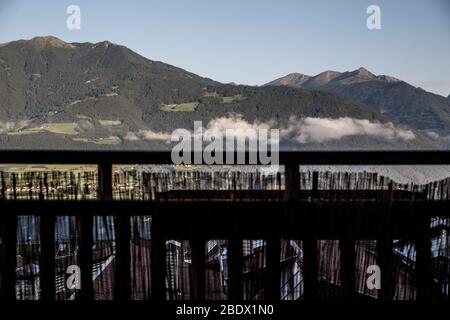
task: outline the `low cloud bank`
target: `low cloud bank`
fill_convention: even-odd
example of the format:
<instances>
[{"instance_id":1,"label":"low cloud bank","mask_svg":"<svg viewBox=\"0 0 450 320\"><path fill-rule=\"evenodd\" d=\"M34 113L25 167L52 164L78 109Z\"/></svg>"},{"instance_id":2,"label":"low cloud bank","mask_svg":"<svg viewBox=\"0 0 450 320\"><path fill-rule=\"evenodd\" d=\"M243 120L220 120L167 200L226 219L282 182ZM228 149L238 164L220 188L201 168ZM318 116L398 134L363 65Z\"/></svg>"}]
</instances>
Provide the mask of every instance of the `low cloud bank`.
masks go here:
<instances>
[{"instance_id":1,"label":"low cloud bank","mask_svg":"<svg viewBox=\"0 0 450 320\"><path fill-rule=\"evenodd\" d=\"M229 115L228 117L224 117L216 118L210 121L205 129L213 130L217 130L223 133L227 130L235 130L240 131L255 130L276 128L273 121L265 122L260 122L256 120L252 123L247 122L241 115Z\"/></svg>"},{"instance_id":2,"label":"low cloud bank","mask_svg":"<svg viewBox=\"0 0 450 320\"><path fill-rule=\"evenodd\" d=\"M370 122L369 120L344 117L334 119L332 118L318 118L308 117L299 119L291 117L286 126L280 128L280 137L281 141L295 141L301 144L316 143L322 143L347 137L354 136L366 136L388 140L395 140L408 141L416 138L414 134L411 130L397 128L391 123ZM210 121L204 129L219 132L224 135L227 130L234 130L235 136L244 135L250 130L271 129L277 129L274 121L263 122L255 121L252 123L247 121L240 115L229 115L231 116L216 118ZM129 141L148 140L157 140L170 142L171 134L167 132L157 132L150 130L140 130L136 132L128 132L124 139Z\"/></svg>"},{"instance_id":3,"label":"low cloud bank","mask_svg":"<svg viewBox=\"0 0 450 320\"><path fill-rule=\"evenodd\" d=\"M434 131L429 131L425 132L427 136L434 140L440 140L446 142L450 142L450 135L443 136Z\"/></svg>"},{"instance_id":4,"label":"low cloud bank","mask_svg":"<svg viewBox=\"0 0 450 320\"><path fill-rule=\"evenodd\" d=\"M252 130L269 129L273 127L274 122L261 122L257 121L250 123L244 119L241 115L232 115L225 117L215 118L208 123L206 127L202 127L203 131L208 130L214 134L219 133L225 136L226 130L233 130L233 134L237 137L241 135L243 137L247 137L247 131ZM171 140L171 133L154 131L150 129L142 129L135 132L129 132L125 135L124 139L129 141L152 140L166 141L168 144ZM194 132L194 130L182 129L194 135L200 134L200 132Z\"/></svg>"},{"instance_id":5,"label":"low cloud bank","mask_svg":"<svg viewBox=\"0 0 450 320\"><path fill-rule=\"evenodd\" d=\"M124 139L129 141L150 140L157 140L161 141L170 142L171 137L171 133L157 132L149 129L147 130L140 130L136 132L128 132L124 138Z\"/></svg>"},{"instance_id":6,"label":"low cloud bank","mask_svg":"<svg viewBox=\"0 0 450 320\"><path fill-rule=\"evenodd\" d=\"M371 122L365 119L356 119L347 117L343 117L335 119L329 118L317 118L307 117L302 119L290 118L287 128L281 128L281 137L293 139L299 143L303 144L310 143L321 143L333 140L337 140L351 136L366 136L388 140L400 140L407 141L415 138L414 133L410 130L406 130L397 128L391 123L387 123Z\"/></svg>"}]
</instances>

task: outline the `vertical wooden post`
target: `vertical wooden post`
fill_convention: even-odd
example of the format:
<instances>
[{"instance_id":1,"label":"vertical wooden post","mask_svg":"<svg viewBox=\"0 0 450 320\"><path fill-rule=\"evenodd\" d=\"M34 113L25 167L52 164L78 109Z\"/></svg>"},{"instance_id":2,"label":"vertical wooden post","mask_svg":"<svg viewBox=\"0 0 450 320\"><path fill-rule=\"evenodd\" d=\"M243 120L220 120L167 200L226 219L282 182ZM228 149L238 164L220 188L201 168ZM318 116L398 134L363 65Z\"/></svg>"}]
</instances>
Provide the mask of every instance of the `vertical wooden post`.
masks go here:
<instances>
[{"instance_id":1,"label":"vertical wooden post","mask_svg":"<svg viewBox=\"0 0 450 320\"><path fill-rule=\"evenodd\" d=\"M300 178L299 165L297 164L286 164L285 167L285 200L290 201L294 201L298 199L300 188Z\"/></svg>"},{"instance_id":2,"label":"vertical wooden post","mask_svg":"<svg viewBox=\"0 0 450 320\"><path fill-rule=\"evenodd\" d=\"M266 254L267 258L266 265L266 281L265 300L276 301L280 301L280 278L281 276L280 259L281 250L280 245L280 239L274 238L270 238L266 240L266 246L267 250Z\"/></svg>"},{"instance_id":3,"label":"vertical wooden post","mask_svg":"<svg viewBox=\"0 0 450 320\"><path fill-rule=\"evenodd\" d=\"M417 294L417 300L422 301L427 301L431 300L432 290L431 284L432 286L431 259L431 252L430 229L430 219L427 211L419 211L418 214L420 214L419 225L420 229L419 230L418 238L416 240L416 272Z\"/></svg>"},{"instance_id":4,"label":"vertical wooden post","mask_svg":"<svg viewBox=\"0 0 450 320\"><path fill-rule=\"evenodd\" d=\"M165 300L166 292L166 253L165 238L163 230L163 226L162 217L158 214L162 212L160 211L152 216L151 248L151 286L152 292L151 299L157 301L161 301Z\"/></svg>"},{"instance_id":5,"label":"vertical wooden post","mask_svg":"<svg viewBox=\"0 0 450 320\"><path fill-rule=\"evenodd\" d=\"M92 250L93 244L93 217L92 213L81 212L77 217L77 222L80 234L80 259L81 281L80 300L85 301L92 301L94 298L94 294L92 277L93 263L93 254Z\"/></svg>"},{"instance_id":6,"label":"vertical wooden post","mask_svg":"<svg viewBox=\"0 0 450 320\"><path fill-rule=\"evenodd\" d=\"M242 300L243 294L243 284L242 280L243 264L243 248L242 239L237 238L230 239L228 245L228 274L229 296L230 300L237 301Z\"/></svg>"},{"instance_id":7,"label":"vertical wooden post","mask_svg":"<svg viewBox=\"0 0 450 320\"><path fill-rule=\"evenodd\" d=\"M192 294L191 298L197 301L201 301L205 300L205 291L206 277L205 266L206 262L205 251L205 241L198 239L190 239L191 248L192 270L191 268L192 276L191 282L192 286Z\"/></svg>"},{"instance_id":8,"label":"vertical wooden post","mask_svg":"<svg viewBox=\"0 0 450 320\"><path fill-rule=\"evenodd\" d=\"M392 209L393 187L392 181L389 184L389 193L387 206L383 208L383 212L380 213L382 223L376 226L375 232L379 235L377 242L377 262L381 272L381 288L378 296L381 301L389 301L393 300L395 287L393 272L393 246L392 227Z\"/></svg>"},{"instance_id":9,"label":"vertical wooden post","mask_svg":"<svg viewBox=\"0 0 450 320\"><path fill-rule=\"evenodd\" d=\"M317 225L317 218L320 213L318 204L313 203L309 211L301 213L305 216L305 223L310 227L306 230L305 228L305 234L300 235L300 239L303 239L303 264L304 286L304 301L314 301L319 298L318 267L318 246L316 229ZM317 180L313 173L313 181ZM314 190L312 195L314 197ZM314 182L313 184L313 190L314 188Z\"/></svg>"},{"instance_id":10,"label":"vertical wooden post","mask_svg":"<svg viewBox=\"0 0 450 320\"><path fill-rule=\"evenodd\" d=\"M40 267L40 277L41 295L41 299L45 301L53 301L55 298L55 249L55 216L51 213L45 212L40 215L40 234L41 244Z\"/></svg>"},{"instance_id":11,"label":"vertical wooden post","mask_svg":"<svg viewBox=\"0 0 450 320\"><path fill-rule=\"evenodd\" d=\"M393 241L391 237L387 236L386 238L380 239L377 240L377 261L381 271L381 287L379 296L380 300L385 301L391 301L393 298L394 290L394 285L393 283L394 279L392 274L393 270L392 266L393 258Z\"/></svg>"},{"instance_id":12,"label":"vertical wooden post","mask_svg":"<svg viewBox=\"0 0 450 320\"><path fill-rule=\"evenodd\" d=\"M318 297L318 258L317 241L313 238L308 238L303 240L303 251L304 255L303 260L304 287L304 301L315 301Z\"/></svg>"},{"instance_id":13,"label":"vertical wooden post","mask_svg":"<svg viewBox=\"0 0 450 320\"><path fill-rule=\"evenodd\" d=\"M131 296L130 253L131 226L130 215L123 213L115 216L116 249L116 261L115 282L114 299L117 300L125 301L129 300Z\"/></svg>"},{"instance_id":14,"label":"vertical wooden post","mask_svg":"<svg viewBox=\"0 0 450 320\"><path fill-rule=\"evenodd\" d=\"M114 299L125 301L130 299L131 295L130 257L130 248L131 228L130 215L123 213L114 215L114 225L116 244L116 250L115 254L116 260L116 265L114 287ZM112 192L112 163L108 162L103 162L98 164L98 199L104 201L111 201L113 197Z\"/></svg>"},{"instance_id":15,"label":"vertical wooden post","mask_svg":"<svg viewBox=\"0 0 450 320\"><path fill-rule=\"evenodd\" d=\"M343 290L344 298L347 302L354 298L355 286L355 271L356 265L355 241L350 239L340 239L340 248L341 270L341 278Z\"/></svg>"},{"instance_id":16,"label":"vertical wooden post","mask_svg":"<svg viewBox=\"0 0 450 320\"><path fill-rule=\"evenodd\" d=\"M98 164L98 199L101 200L107 201L112 200L112 164L107 162L103 162Z\"/></svg>"},{"instance_id":17,"label":"vertical wooden post","mask_svg":"<svg viewBox=\"0 0 450 320\"><path fill-rule=\"evenodd\" d=\"M2 214L4 215L2 218L5 223L2 229L4 240L4 244L3 242L4 249L2 261L3 272L2 273L0 293L0 297L2 301L14 301L16 298L15 291L16 269L16 245L17 237L16 233L17 227L17 216L11 212L7 212L3 211Z\"/></svg>"}]
</instances>

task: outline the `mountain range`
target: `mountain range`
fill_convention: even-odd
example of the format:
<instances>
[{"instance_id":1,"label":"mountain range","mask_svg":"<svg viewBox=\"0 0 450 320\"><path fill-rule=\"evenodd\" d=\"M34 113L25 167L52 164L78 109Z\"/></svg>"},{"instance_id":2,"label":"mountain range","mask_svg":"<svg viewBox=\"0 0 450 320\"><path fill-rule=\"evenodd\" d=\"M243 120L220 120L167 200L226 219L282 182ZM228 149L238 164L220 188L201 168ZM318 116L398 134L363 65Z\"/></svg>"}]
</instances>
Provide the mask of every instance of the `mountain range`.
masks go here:
<instances>
[{"instance_id":1,"label":"mountain range","mask_svg":"<svg viewBox=\"0 0 450 320\"><path fill-rule=\"evenodd\" d=\"M281 128L283 148L298 149L429 149L441 147L450 129L449 99L431 94L392 77L375 75L362 68L352 72L326 72L314 77L292 74L263 86L224 84L158 61L152 61L123 46L106 41L97 43L67 43L55 37L48 36L0 44L0 144L2 148L134 149L167 149L171 131L178 128L192 129L194 120L200 120L206 128L228 125L234 128L261 127Z\"/></svg>"},{"instance_id":2,"label":"mountain range","mask_svg":"<svg viewBox=\"0 0 450 320\"><path fill-rule=\"evenodd\" d=\"M446 98L423 90L391 76L381 75L375 75L363 67L353 71L347 72L326 71L314 76L310 76L298 73L293 73L268 83L267 85L285 86L336 93L348 98L365 104L377 111L399 123L406 125L411 128L426 135L445 146L450 146L450 96Z\"/></svg>"}]
</instances>

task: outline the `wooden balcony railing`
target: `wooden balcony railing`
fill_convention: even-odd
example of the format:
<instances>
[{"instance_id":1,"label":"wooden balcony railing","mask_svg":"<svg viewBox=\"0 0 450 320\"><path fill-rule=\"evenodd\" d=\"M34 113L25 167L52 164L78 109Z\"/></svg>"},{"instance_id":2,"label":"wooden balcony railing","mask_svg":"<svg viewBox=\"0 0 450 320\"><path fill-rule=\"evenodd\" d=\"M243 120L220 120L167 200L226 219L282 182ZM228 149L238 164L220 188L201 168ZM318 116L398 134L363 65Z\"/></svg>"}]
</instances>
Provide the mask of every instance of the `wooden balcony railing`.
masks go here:
<instances>
[{"instance_id":1,"label":"wooden balcony railing","mask_svg":"<svg viewBox=\"0 0 450 320\"><path fill-rule=\"evenodd\" d=\"M72 151L0 151L0 164L89 164L98 166L98 200L69 201L9 200L0 201L1 232L3 251L0 263L2 267L1 284L1 299L15 300L17 217L24 215L35 215L40 217L41 250L40 255L40 277L41 301L55 301L55 218L62 215L75 216L79 222L80 234L80 267L82 271L80 300L89 301L94 298L91 274L93 266L93 216L115 216L116 252L116 282L114 298L120 300L130 300L130 216L152 215L151 268L151 300L156 301L166 300L165 270L165 240L170 239L188 239L191 245L193 280L193 300L205 300L205 242L210 239L228 239L229 298L236 301L242 300L242 268L243 262L242 239L262 239L266 240L265 300L280 300L280 239L301 239L303 243L304 301L318 299L319 284L317 277L317 239L336 239L340 241L341 269L341 281L345 299L352 300L356 295L354 287L355 261L354 245L357 240L376 239L378 258L382 273L382 285L378 296L381 301L392 299L392 287L393 239L409 239L416 244L416 260L417 298L421 301L431 299L432 282L431 267L430 222L431 217L450 217L450 200L432 201L426 198L418 198L413 201L404 201L400 198L385 197L375 201L322 201L315 173L312 190L300 190L299 166L306 165L450 165L450 152L444 151L280 152L280 165L285 166L285 188L279 202L262 196L249 201L230 201L223 199L208 201L190 196L190 201L123 201L113 200L112 168L114 164L171 164L170 152Z\"/></svg>"}]
</instances>

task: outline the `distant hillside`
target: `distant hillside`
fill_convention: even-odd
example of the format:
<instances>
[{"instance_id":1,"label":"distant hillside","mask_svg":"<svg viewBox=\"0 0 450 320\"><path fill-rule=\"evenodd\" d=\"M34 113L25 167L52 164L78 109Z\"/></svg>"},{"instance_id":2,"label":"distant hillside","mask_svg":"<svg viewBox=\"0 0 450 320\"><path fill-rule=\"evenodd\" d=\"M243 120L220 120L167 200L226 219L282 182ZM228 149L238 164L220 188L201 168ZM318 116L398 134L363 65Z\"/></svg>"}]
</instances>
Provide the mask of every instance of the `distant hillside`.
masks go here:
<instances>
[{"instance_id":1,"label":"distant hillside","mask_svg":"<svg viewBox=\"0 0 450 320\"><path fill-rule=\"evenodd\" d=\"M309 128L319 125L322 131L328 123L314 123L314 118L341 119L335 121L350 121L357 132L346 132L341 136L324 139L311 139L311 132L293 133L293 139L284 142L288 148L335 148L339 149L364 148L432 148L436 146L416 132L414 138L404 141L395 129L389 129L390 118L365 105L331 93L276 86L261 87L239 86L217 82L164 63L146 59L125 47L108 42L93 43L68 43L53 37L40 37L29 40L21 40L0 45L0 143L3 148L66 148L87 149L108 148L156 149L167 148L167 135L176 128L192 129L194 120L202 120L205 126L218 120L240 121L250 125L257 123L269 123L275 127L285 128L287 138L300 119L310 118ZM393 132L387 140L381 131L386 127ZM367 118L368 123L355 121ZM334 127L341 122L331 122ZM311 80L304 77L305 84Z\"/></svg>"},{"instance_id":2,"label":"distant hillside","mask_svg":"<svg viewBox=\"0 0 450 320\"><path fill-rule=\"evenodd\" d=\"M406 125L425 134L439 142L450 147L450 99L424 91L396 78L384 75L378 76L363 68L354 71L341 73L333 71L327 71L314 76L309 76L301 74L291 74L268 83L267 85L280 85L307 89L318 90L336 93L370 106L375 110L396 121ZM300 82L296 79L308 79Z\"/></svg>"}]
</instances>

